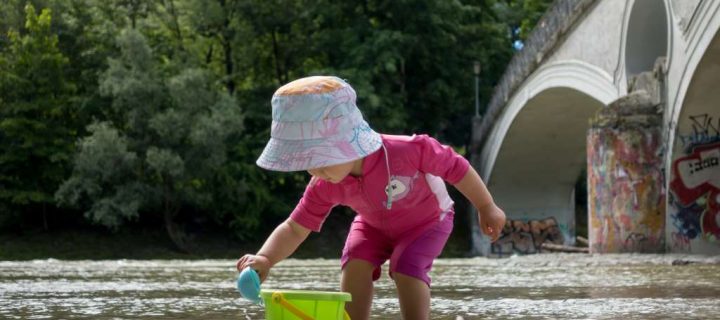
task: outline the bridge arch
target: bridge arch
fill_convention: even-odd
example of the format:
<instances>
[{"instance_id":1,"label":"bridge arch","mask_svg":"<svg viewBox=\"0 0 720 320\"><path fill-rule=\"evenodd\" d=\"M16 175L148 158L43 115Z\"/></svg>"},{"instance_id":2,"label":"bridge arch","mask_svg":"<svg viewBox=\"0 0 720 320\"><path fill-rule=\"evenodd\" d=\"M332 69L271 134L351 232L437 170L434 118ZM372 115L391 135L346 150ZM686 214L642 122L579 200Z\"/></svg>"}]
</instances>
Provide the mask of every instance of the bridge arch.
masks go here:
<instances>
[{"instance_id":1,"label":"bridge arch","mask_svg":"<svg viewBox=\"0 0 720 320\"><path fill-rule=\"evenodd\" d=\"M515 94L493 128L481 154L482 163L481 174L497 202L512 219L522 221L535 221L539 224L556 226L553 232L562 234L563 244L574 243L575 213L574 191L577 180L586 165L586 137L589 119L601 108L618 98L618 90L608 73L592 65L579 61L564 61L540 67ZM510 247L517 251L518 243L505 244L500 240L493 245L493 253L507 253ZM525 243L526 252L531 254L535 249Z\"/></svg>"},{"instance_id":2,"label":"bridge arch","mask_svg":"<svg viewBox=\"0 0 720 320\"><path fill-rule=\"evenodd\" d=\"M720 167L720 92L717 88L720 80L720 5L704 10L707 27L699 29L701 34L694 38L698 40L689 45L688 58L679 83L676 99L672 101L668 140L669 151L666 157L668 196L666 228L667 250L671 252L716 253L720 247Z\"/></svg>"},{"instance_id":3,"label":"bridge arch","mask_svg":"<svg viewBox=\"0 0 720 320\"><path fill-rule=\"evenodd\" d=\"M652 114L653 137L662 141L657 150L649 153L653 168L664 171L665 188L657 188L660 198L646 204L665 219L663 242L669 252L716 254L720 249L720 95L717 85L720 81L720 1L640 0L617 1L563 0L555 3L526 43L526 48L515 56L497 87L483 119L474 126L473 139L479 149L473 149L473 161L497 201L506 210L509 219L532 220L549 216L567 215L566 228L559 230L572 236L573 183L586 161L588 120L595 112L634 90L646 89L652 102L663 105L663 114ZM494 245L473 232L473 249L484 254L496 253ZM632 113L621 112L620 116L643 121ZM626 193L644 192L633 185ZM639 78L634 76L647 71L654 71ZM533 227L518 222L518 228ZM506 226L511 233L516 226ZM605 162L614 163L610 156Z\"/></svg>"},{"instance_id":4,"label":"bridge arch","mask_svg":"<svg viewBox=\"0 0 720 320\"><path fill-rule=\"evenodd\" d=\"M489 182L492 178L491 174L504 139L512 123L529 101L543 91L554 88L564 88L582 93L599 102L604 106L619 98L618 88L613 84L611 76L603 70L582 61L573 60L559 62L542 66L528 78L511 99L502 115L493 127L484 146L480 157L482 165L480 173L485 182Z\"/></svg>"}]
</instances>

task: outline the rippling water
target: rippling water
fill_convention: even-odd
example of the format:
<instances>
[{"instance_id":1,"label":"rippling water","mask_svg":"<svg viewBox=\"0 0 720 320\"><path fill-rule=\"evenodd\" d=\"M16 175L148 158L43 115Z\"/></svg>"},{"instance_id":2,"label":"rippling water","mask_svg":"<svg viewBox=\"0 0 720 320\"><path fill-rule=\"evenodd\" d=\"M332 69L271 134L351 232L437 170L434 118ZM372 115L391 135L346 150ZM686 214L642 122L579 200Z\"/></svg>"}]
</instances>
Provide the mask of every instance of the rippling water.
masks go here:
<instances>
[{"instance_id":1,"label":"rippling water","mask_svg":"<svg viewBox=\"0 0 720 320\"><path fill-rule=\"evenodd\" d=\"M720 319L720 256L543 254L499 259L438 259L432 274L433 282L432 319L438 319L693 319ZM169 319L263 319L263 309L239 297L234 287L234 261L224 260L185 261L177 260L142 261L129 260L109 261L61 261L52 259L20 262L0 262L0 318L19 319L111 319L134 318ZM263 288L302 289L332 291L338 290L340 278L338 260L286 260L274 268ZM377 283L373 311L373 319L400 319L393 283L385 274Z\"/></svg>"}]
</instances>

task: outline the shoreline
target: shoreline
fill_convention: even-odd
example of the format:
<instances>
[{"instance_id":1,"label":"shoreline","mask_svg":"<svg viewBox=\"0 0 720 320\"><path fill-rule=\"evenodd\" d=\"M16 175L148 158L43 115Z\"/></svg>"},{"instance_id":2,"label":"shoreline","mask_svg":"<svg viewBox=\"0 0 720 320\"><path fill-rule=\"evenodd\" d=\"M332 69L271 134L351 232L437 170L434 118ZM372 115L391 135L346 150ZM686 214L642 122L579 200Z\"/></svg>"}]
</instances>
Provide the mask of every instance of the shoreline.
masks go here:
<instances>
[{"instance_id":1,"label":"shoreline","mask_svg":"<svg viewBox=\"0 0 720 320\"><path fill-rule=\"evenodd\" d=\"M92 230L26 231L20 233L0 232L0 261L19 261L53 259L62 260L115 260L122 259L153 260L176 259L190 260L203 259L236 259L245 254L257 251L265 238L254 241L242 241L235 239L229 234L209 234L195 235L194 243L195 247L191 253L184 253L176 249L164 231L160 229L149 229L112 232L104 230L90 229ZM320 233L312 233L308 238L291 257L301 259L316 258L339 259L345 240L339 235ZM449 239L441 257L450 258L466 257L467 243L458 235Z\"/></svg>"}]
</instances>

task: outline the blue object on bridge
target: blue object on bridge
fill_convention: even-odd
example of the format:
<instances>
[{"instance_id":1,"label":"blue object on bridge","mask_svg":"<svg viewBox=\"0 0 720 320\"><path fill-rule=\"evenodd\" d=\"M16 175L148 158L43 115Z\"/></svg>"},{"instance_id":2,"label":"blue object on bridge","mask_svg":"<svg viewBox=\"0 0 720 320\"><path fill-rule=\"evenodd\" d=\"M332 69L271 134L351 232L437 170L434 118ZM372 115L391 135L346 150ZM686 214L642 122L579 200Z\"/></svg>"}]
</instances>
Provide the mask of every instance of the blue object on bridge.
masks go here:
<instances>
[{"instance_id":1,"label":"blue object on bridge","mask_svg":"<svg viewBox=\"0 0 720 320\"><path fill-rule=\"evenodd\" d=\"M253 269L247 266L239 275L237 281L237 288L239 292L244 298L249 300L255 303L261 303L262 299L260 296L260 279L258 273Z\"/></svg>"},{"instance_id":2,"label":"blue object on bridge","mask_svg":"<svg viewBox=\"0 0 720 320\"><path fill-rule=\"evenodd\" d=\"M523 49L524 48L524 44L523 41L519 40L515 40L517 41L513 42L513 48L517 51L519 51Z\"/></svg>"}]
</instances>

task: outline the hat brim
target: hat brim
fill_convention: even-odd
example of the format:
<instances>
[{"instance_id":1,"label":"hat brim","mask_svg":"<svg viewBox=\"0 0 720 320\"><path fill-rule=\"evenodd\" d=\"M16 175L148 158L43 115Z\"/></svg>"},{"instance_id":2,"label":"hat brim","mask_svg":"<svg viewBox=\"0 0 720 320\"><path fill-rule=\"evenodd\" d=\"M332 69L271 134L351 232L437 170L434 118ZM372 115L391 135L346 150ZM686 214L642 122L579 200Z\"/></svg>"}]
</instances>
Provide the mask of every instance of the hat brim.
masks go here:
<instances>
[{"instance_id":1,"label":"hat brim","mask_svg":"<svg viewBox=\"0 0 720 320\"><path fill-rule=\"evenodd\" d=\"M273 138L269 140L262 153L256 162L258 166L268 170L286 172L301 171L340 164L350 162L367 156L378 150L382 145L382 137L364 122L364 126L359 127L344 136L337 136L333 138L324 138L307 140L288 140Z\"/></svg>"}]
</instances>

